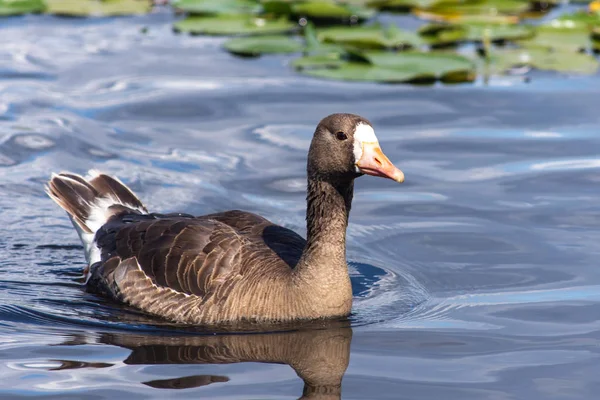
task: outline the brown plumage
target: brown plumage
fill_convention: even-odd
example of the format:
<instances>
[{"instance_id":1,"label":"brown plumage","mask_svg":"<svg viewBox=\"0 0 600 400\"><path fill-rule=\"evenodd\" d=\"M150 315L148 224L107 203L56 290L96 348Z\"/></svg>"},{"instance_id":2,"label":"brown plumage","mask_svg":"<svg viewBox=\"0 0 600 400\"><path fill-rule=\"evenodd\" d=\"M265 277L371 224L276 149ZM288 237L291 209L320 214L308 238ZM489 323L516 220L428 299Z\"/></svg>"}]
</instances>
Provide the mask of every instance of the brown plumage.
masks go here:
<instances>
[{"instance_id":1,"label":"brown plumage","mask_svg":"<svg viewBox=\"0 0 600 400\"><path fill-rule=\"evenodd\" d=\"M334 114L319 122L310 146L307 168L307 240L290 230L274 224L258 215L236 210L196 217L185 214L149 214L139 199L117 179L98 173L87 179L73 174L54 175L48 184L47 192L70 216L84 244L89 266L87 285L90 290L126 303L148 313L181 323L202 324L221 324L245 322L268 322L343 317L351 313L352 293L345 255L345 235L353 193L353 180L364 173L403 181L403 174L382 154L369 121L353 114Z\"/></svg>"}]
</instances>

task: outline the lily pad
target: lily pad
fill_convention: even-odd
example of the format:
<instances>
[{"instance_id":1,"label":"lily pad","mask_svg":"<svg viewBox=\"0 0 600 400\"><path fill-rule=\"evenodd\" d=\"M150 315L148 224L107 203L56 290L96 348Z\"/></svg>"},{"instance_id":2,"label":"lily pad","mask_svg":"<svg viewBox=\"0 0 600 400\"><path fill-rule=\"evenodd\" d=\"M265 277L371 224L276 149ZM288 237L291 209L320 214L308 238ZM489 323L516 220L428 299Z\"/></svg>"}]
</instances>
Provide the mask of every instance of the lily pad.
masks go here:
<instances>
[{"instance_id":1,"label":"lily pad","mask_svg":"<svg viewBox=\"0 0 600 400\"><path fill-rule=\"evenodd\" d=\"M527 11L530 6L528 2L517 0L483 0L481 1L472 1L456 3L455 1L444 1L429 7L412 9L412 12L417 16L424 19L442 22L469 23L514 23L518 21L520 15Z\"/></svg>"},{"instance_id":2,"label":"lily pad","mask_svg":"<svg viewBox=\"0 0 600 400\"><path fill-rule=\"evenodd\" d=\"M432 7L439 3L443 2L445 0L371 0L366 4L370 7L379 8L377 9L388 11L408 11L413 8L427 8Z\"/></svg>"},{"instance_id":3,"label":"lily pad","mask_svg":"<svg viewBox=\"0 0 600 400\"><path fill-rule=\"evenodd\" d=\"M313 19L325 19L354 20L352 19L362 20L370 18L375 15L375 10L364 6L367 1L349 1L337 2L333 0L261 0L264 13L270 14L300 17L307 17Z\"/></svg>"},{"instance_id":4,"label":"lily pad","mask_svg":"<svg viewBox=\"0 0 600 400\"><path fill-rule=\"evenodd\" d=\"M535 35L532 39L521 42L525 45L542 47L550 49L561 50L573 52L576 52L590 47L591 37L590 32L586 29L555 28L550 26L539 26Z\"/></svg>"},{"instance_id":5,"label":"lily pad","mask_svg":"<svg viewBox=\"0 0 600 400\"><path fill-rule=\"evenodd\" d=\"M270 14L281 15L285 15L287 16L292 14L292 6L293 4L291 0L262 0L261 3L264 13Z\"/></svg>"},{"instance_id":6,"label":"lily pad","mask_svg":"<svg viewBox=\"0 0 600 400\"><path fill-rule=\"evenodd\" d=\"M405 71L380 67L372 66L368 64L358 63L352 63L348 62L341 65L336 68L308 69L302 71L302 73L312 76L329 79L351 81L362 81L388 83L402 83L411 81L416 79L415 75ZM431 75L425 78L431 79Z\"/></svg>"},{"instance_id":7,"label":"lily pad","mask_svg":"<svg viewBox=\"0 0 600 400\"><path fill-rule=\"evenodd\" d=\"M467 24L471 23L508 24L517 24L520 20L520 15L506 15L500 14L484 15L452 14L441 14L429 12L424 9L415 8L411 10L412 14L422 19L438 22L454 23Z\"/></svg>"},{"instance_id":8,"label":"lily pad","mask_svg":"<svg viewBox=\"0 0 600 400\"><path fill-rule=\"evenodd\" d=\"M293 15L321 19L352 19L353 17L357 19L368 19L375 15L375 10L364 7L353 5L342 4L324 0L316 1L299 2L291 5L291 11Z\"/></svg>"},{"instance_id":9,"label":"lily pad","mask_svg":"<svg viewBox=\"0 0 600 400\"><path fill-rule=\"evenodd\" d=\"M257 2L252 0L192 0L175 0L170 4L174 7L190 14L209 14L254 14L260 12L261 8Z\"/></svg>"},{"instance_id":10,"label":"lily pad","mask_svg":"<svg viewBox=\"0 0 600 400\"><path fill-rule=\"evenodd\" d=\"M323 54L311 55L298 58L292 61L291 65L298 69L323 68L332 68L339 67L347 62L341 58L341 53L331 53L329 54Z\"/></svg>"},{"instance_id":11,"label":"lily pad","mask_svg":"<svg viewBox=\"0 0 600 400\"><path fill-rule=\"evenodd\" d=\"M454 1L444 1L427 8L427 11L437 14L444 14L448 15L455 14L478 15L517 14L527 11L530 8L528 2L517 0L486 0L482 1L476 1L462 2L458 3Z\"/></svg>"},{"instance_id":12,"label":"lily pad","mask_svg":"<svg viewBox=\"0 0 600 400\"><path fill-rule=\"evenodd\" d=\"M580 29L591 28L596 26L600 26L600 13L594 12L578 11L578 12L567 14L562 15L554 20L549 21L546 25L553 28L570 29Z\"/></svg>"},{"instance_id":13,"label":"lily pad","mask_svg":"<svg viewBox=\"0 0 600 400\"><path fill-rule=\"evenodd\" d=\"M248 35L284 33L293 30L297 25L283 18L274 20L258 17L239 15L222 15L224 16L204 17L199 17L191 16L175 23L173 28L177 31L195 34L220 35L230 35L243 34Z\"/></svg>"},{"instance_id":14,"label":"lily pad","mask_svg":"<svg viewBox=\"0 0 600 400\"><path fill-rule=\"evenodd\" d=\"M37 13L45 11L45 4L43 0L0 0L0 16L5 16L18 15L30 13Z\"/></svg>"},{"instance_id":15,"label":"lily pad","mask_svg":"<svg viewBox=\"0 0 600 400\"><path fill-rule=\"evenodd\" d=\"M492 52L491 59L495 69L499 72L503 72L515 67L521 67L526 66L540 70L545 70L569 73L588 74L594 74L598 69L599 65L598 61L594 57L584 53L574 53L566 51L561 51L553 50L541 47L528 47L520 49L508 49Z\"/></svg>"},{"instance_id":16,"label":"lily pad","mask_svg":"<svg viewBox=\"0 0 600 400\"><path fill-rule=\"evenodd\" d=\"M323 29L317 32L318 39L323 42L336 43L361 48L369 48L373 49L407 47L417 47L423 43L419 36L412 32L399 29L394 25L384 28L378 24L371 26L337 27Z\"/></svg>"},{"instance_id":17,"label":"lily pad","mask_svg":"<svg viewBox=\"0 0 600 400\"><path fill-rule=\"evenodd\" d=\"M230 39L223 45L225 49L234 54L245 56L257 56L261 54L283 54L299 52L304 48L302 43L288 36L278 35L276 36L263 36L243 37Z\"/></svg>"},{"instance_id":18,"label":"lily pad","mask_svg":"<svg viewBox=\"0 0 600 400\"><path fill-rule=\"evenodd\" d=\"M470 60L462 56L456 54L427 52L415 52L411 51L395 53L391 52L371 51L362 52L361 56L371 64L380 67L399 69L419 74L431 74L437 78L441 78L446 75L452 73L462 73L466 74L473 73L475 66Z\"/></svg>"},{"instance_id":19,"label":"lily pad","mask_svg":"<svg viewBox=\"0 0 600 400\"><path fill-rule=\"evenodd\" d=\"M459 55L442 53L406 52L393 53L393 52L372 51L368 52L357 52L353 54L356 61L334 64L335 68L317 68L313 65L301 72L314 76L332 79L359 81L384 82L392 83L399 82L425 82L439 80L450 82L463 82L472 81L475 77L474 65L471 61Z\"/></svg>"},{"instance_id":20,"label":"lily pad","mask_svg":"<svg viewBox=\"0 0 600 400\"><path fill-rule=\"evenodd\" d=\"M342 46L334 43L323 43L317 38L317 34L313 24L308 22L304 29L304 38L306 45L306 52L312 55L329 55L333 54L338 55L345 52Z\"/></svg>"},{"instance_id":21,"label":"lily pad","mask_svg":"<svg viewBox=\"0 0 600 400\"><path fill-rule=\"evenodd\" d=\"M79 17L90 16L114 16L125 15L144 14L149 12L152 7L152 2L148 0L55 0L46 0L47 8L47 12L52 14Z\"/></svg>"},{"instance_id":22,"label":"lily pad","mask_svg":"<svg viewBox=\"0 0 600 400\"><path fill-rule=\"evenodd\" d=\"M509 24L479 24L461 25L439 24L429 24L420 28L419 32L427 39L428 43L435 45L443 45L466 41L479 42L486 40L494 41L505 40L517 40L530 38L534 36L534 30L530 27L525 25Z\"/></svg>"}]
</instances>

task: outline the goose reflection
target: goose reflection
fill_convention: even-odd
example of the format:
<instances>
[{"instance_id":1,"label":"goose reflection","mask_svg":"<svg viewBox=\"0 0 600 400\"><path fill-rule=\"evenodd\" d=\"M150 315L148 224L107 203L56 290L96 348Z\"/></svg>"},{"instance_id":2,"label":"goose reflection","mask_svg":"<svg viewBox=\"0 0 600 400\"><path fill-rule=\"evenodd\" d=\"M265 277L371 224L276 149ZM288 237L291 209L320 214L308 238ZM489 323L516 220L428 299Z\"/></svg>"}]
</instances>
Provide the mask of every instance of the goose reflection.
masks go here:
<instances>
[{"instance_id":1,"label":"goose reflection","mask_svg":"<svg viewBox=\"0 0 600 400\"><path fill-rule=\"evenodd\" d=\"M301 399L333 400L341 398L341 382L349 362L352 329L346 325L321 329L308 329L289 332L243 334L228 334L204 336L176 336L129 333L103 333L96 342L126 348L132 351L123 363L134 365L179 364L224 364L246 362L276 363L289 365L305 383ZM147 386L160 389L183 389L203 386L218 382L229 382L228 376L208 375L194 375L143 382ZM77 362L61 360L63 369L69 365L77 365ZM63 344L82 344L81 341L72 340Z\"/></svg>"}]
</instances>

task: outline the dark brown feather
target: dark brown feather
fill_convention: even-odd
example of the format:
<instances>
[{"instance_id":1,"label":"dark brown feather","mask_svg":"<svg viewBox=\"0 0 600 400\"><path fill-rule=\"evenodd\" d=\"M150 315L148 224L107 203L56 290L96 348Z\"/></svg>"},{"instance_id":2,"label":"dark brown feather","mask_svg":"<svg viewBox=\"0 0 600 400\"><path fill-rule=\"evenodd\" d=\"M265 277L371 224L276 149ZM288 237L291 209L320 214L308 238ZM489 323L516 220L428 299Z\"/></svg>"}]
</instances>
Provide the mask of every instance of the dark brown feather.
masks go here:
<instances>
[{"instance_id":1,"label":"dark brown feather","mask_svg":"<svg viewBox=\"0 0 600 400\"><path fill-rule=\"evenodd\" d=\"M91 211L91 207L98 194L94 188L90 184L80 177L75 177L71 174L61 174L52 177L46 188L48 195L54 200L66 211L71 215L74 220L85 232L92 233L91 229L85 225L85 221L88 217Z\"/></svg>"},{"instance_id":2,"label":"dark brown feather","mask_svg":"<svg viewBox=\"0 0 600 400\"><path fill-rule=\"evenodd\" d=\"M253 231L275 231L265 236L270 248L266 247L260 251L260 256L270 256L273 263L284 261L288 265L294 264L300 256L305 242L300 236L284 228L273 225L266 220L255 215L238 212L232 213L214 214L197 218L181 217L154 218L149 220L148 216L140 215L138 221L131 221L135 216L123 214L115 216L95 235L102 254L103 261L115 257L124 260L135 256L147 277L157 286L170 288L177 291L202 297L216 289L216 285L243 275L245 263L241 256L244 251L255 250L258 241L262 237L250 232L250 221L260 221L261 225L252 225ZM242 227L242 231L236 230L234 226Z\"/></svg>"},{"instance_id":3,"label":"dark brown feather","mask_svg":"<svg viewBox=\"0 0 600 400\"><path fill-rule=\"evenodd\" d=\"M122 204L127 205L133 208L137 208L146 212L148 211L143 204L129 188L113 177L103 174L99 174L89 181L89 183L98 193L102 197L111 197L119 200Z\"/></svg>"}]
</instances>

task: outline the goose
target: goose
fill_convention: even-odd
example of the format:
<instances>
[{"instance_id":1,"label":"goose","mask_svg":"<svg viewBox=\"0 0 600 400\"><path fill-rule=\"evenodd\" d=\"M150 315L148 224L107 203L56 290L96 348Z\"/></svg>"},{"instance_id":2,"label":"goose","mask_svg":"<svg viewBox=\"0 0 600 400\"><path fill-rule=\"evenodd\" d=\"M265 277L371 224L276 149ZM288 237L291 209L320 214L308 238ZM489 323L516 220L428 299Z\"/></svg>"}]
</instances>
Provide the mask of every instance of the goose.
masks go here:
<instances>
[{"instance_id":1,"label":"goose","mask_svg":"<svg viewBox=\"0 0 600 400\"><path fill-rule=\"evenodd\" d=\"M317 126L309 148L307 166L307 183L306 240L292 230L279 226L256 214L235 210L197 216L181 213L162 214L149 212L136 195L117 178L92 170L87 177L71 173L53 174L45 188L48 196L67 212L82 242L88 266L84 271L85 286L88 291L128 305L148 314L181 324L208 325L247 323L274 323L348 317L352 307L352 291L346 256L346 233L355 179L365 174L403 182L405 176L382 152L371 123L363 117L352 114L332 114L321 120Z\"/></svg>"}]
</instances>

